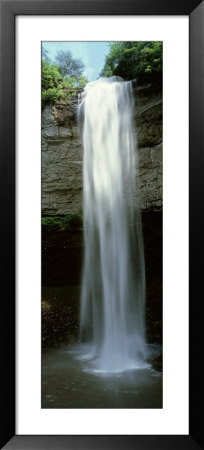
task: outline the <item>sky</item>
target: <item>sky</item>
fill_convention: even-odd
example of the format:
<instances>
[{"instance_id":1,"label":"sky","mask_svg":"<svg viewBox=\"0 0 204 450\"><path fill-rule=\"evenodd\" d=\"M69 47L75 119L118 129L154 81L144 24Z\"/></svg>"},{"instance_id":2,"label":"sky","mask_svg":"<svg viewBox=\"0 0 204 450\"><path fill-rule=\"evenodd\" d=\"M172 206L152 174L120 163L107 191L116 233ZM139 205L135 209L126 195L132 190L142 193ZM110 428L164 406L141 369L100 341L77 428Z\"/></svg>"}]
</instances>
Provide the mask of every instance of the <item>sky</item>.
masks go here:
<instances>
[{"instance_id":1,"label":"sky","mask_svg":"<svg viewBox=\"0 0 204 450\"><path fill-rule=\"evenodd\" d=\"M97 79L104 65L105 60L105 56L109 51L108 42L49 42L47 41L42 43L43 47L48 51L48 55L53 61L55 57L58 50L69 50L74 58L81 58L85 65L85 69L83 74L87 77L89 81L93 81Z\"/></svg>"}]
</instances>

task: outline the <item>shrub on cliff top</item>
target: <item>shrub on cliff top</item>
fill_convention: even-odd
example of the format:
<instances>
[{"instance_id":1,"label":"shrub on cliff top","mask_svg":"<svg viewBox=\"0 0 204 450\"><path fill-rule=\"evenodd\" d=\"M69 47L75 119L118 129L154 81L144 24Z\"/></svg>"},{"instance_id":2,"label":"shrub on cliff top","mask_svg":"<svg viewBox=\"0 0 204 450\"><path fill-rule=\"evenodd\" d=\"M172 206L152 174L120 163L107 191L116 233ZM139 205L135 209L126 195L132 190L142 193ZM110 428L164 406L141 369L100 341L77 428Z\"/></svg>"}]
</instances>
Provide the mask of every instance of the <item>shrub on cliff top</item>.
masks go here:
<instances>
[{"instance_id":1,"label":"shrub on cliff top","mask_svg":"<svg viewBox=\"0 0 204 450\"><path fill-rule=\"evenodd\" d=\"M152 75L161 73L162 69L162 42L158 41L142 41L136 42L134 41L130 42L127 41L123 42L112 42L109 44L110 48L108 55L106 56L104 68L101 73L101 76L109 77L114 75L121 76L125 80L130 80L139 75Z\"/></svg>"},{"instance_id":2,"label":"shrub on cliff top","mask_svg":"<svg viewBox=\"0 0 204 450\"><path fill-rule=\"evenodd\" d=\"M62 89L63 87L63 78L61 74L60 74L56 65L47 60L43 60L42 63L42 106L43 106L47 103L52 103L56 101L60 98L62 97L63 93Z\"/></svg>"},{"instance_id":3,"label":"shrub on cliff top","mask_svg":"<svg viewBox=\"0 0 204 450\"><path fill-rule=\"evenodd\" d=\"M51 63L47 58L46 60L42 60L42 108L47 104L51 104L57 102L60 98L64 98L76 95L78 88L82 87L86 84L88 80L80 74L78 81L75 76L68 77L67 74L64 78L59 71L58 67L55 63Z\"/></svg>"}]
</instances>

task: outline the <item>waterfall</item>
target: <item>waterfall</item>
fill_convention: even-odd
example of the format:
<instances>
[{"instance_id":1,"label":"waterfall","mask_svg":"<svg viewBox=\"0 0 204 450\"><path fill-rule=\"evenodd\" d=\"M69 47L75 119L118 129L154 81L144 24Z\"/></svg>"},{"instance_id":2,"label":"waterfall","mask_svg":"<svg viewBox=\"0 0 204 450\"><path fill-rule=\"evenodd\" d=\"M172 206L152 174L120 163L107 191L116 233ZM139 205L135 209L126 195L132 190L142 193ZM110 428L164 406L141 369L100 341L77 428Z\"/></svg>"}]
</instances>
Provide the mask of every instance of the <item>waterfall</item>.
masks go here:
<instances>
[{"instance_id":1,"label":"waterfall","mask_svg":"<svg viewBox=\"0 0 204 450\"><path fill-rule=\"evenodd\" d=\"M136 141L133 116L134 99L131 82L125 82L117 76L109 79L100 79L87 85L79 109L79 118L82 123L83 131L83 203L84 225L84 262L82 279L80 317L81 340L90 343L91 357L99 371L111 372L126 370L139 367L143 364L145 357L145 272L143 243L136 176L137 170Z\"/></svg>"}]
</instances>

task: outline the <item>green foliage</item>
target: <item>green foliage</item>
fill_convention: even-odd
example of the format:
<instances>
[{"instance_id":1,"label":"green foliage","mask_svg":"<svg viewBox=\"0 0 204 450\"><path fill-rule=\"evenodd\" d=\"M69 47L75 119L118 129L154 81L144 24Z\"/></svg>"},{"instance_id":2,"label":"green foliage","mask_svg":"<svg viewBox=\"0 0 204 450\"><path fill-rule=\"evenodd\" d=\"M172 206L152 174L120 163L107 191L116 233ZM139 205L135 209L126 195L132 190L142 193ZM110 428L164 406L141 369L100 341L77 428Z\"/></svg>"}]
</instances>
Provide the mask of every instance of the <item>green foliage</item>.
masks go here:
<instances>
[{"instance_id":1,"label":"green foliage","mask_svg":"<svg viewBox=\"0 0 204 450\"><path fill-rule=\"evenodd\" d=\"M49 58L46 50L42 50L42 108L47 104L56 102L62 98L70 97L77 94L77 89L84 86L88 81L84 76L80 74L79 77L73 75L71 76L66 75L64 76L60 73L59 68L56 63L52 63Z\"/></svg>"},{"instance_id":2,"label":"green foliage","mask_svg":"<svg viewBox=\"0 0 204 450\"><path fill-rule=\"evenodd\" d=\"M85 86L88 82L88 78L86 78L82 75L80 75L79 80L79 87L81 87L81 88Z\"/></svg>"},{"instance_id":3,"label":"green foliage","mask_svg":"<svg viewBox=\"0 0 204 450\"><path fill-rule=\"evenodd\" d=\"M110 50L105 60L105 64L103 69L101 73L101 76L109 77L114 75L121 76L123 79L128 80L134 79L138 75L161 73L162 69L162 42L158 41L144 41L136 42L114 42L110 43Z\"/></svg>"},{"instance_id":4,"label":"green foliage","mask_svg":"<svg viewBox=\"0 0 204 450\"><path fill-rule=\"evenodd\" d=\"M42 226L47 227L58 227L62 226L62 222L63 218L59 216L55 216L51 217L43 217L42 220Z\"/></svg>"},{"instance_id":5,"label":"green foliage","mask_svg":"<svg viewBox=\"0 0 204 450\"><path fill-rule=\"evenodd\" d=\"M43 60L42 63L42 106L43 106L47 103L53 103L58 100L63 96L63 93L62 88L64 87L63 78L61 74L60 74L56 65L56 64Z\"/></svg>"},{"instance_id":6,"label":"green foliage","mask_svg":"<svg viewBox=\"0 0 204 450\"><path fill-rule=\"evenodd\" d=\"M78 81L80 76L84 70L85 66L81 59L77 59L73 57L71 52L68 50L59 50L55 58L58 68L59 71L64 78L66 76L71 77L75 77Z\"/></svg>"},{"instance_id":7,"label":"green foliage","mask_svg":"<svg viewBox=\"0 0 204 450\"><path fill-rule=\"evenodd\" d=\"M54 228L63 228L69 230L71 230L74 226L77 227L82 225L82 211L81 211L77 214L68 214L65 216L61 216L43 217L42 220L42 225L43 227Z\"/></svg>"},{"instance_id":8,"label":"green foliage","mask_svg":"<svg viewBox=\"0 0 204 450\"><path fill-rule=\"evenodd\" d=\"M61 82L62 82L63 78L59 72L57 67L56 64L48 62L43 60L42 63L42 89L46 90L58 87Z\"/></svg>"}]
</instances>

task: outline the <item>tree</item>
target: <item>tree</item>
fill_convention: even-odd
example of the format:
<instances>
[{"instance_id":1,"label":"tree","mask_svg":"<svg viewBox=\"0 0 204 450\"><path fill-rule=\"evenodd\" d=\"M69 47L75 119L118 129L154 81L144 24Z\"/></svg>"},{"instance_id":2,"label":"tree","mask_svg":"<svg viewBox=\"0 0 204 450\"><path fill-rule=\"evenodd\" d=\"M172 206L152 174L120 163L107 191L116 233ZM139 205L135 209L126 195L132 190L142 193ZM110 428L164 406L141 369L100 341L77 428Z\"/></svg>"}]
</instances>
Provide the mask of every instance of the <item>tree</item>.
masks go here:
<instances>
[{"instance_id":1,"label":"tree","mask_svg":"<svg viewBox=\"0 0 204 450\"><path fill-rule=\"evenodd\" d=\"M44 47L42 45L42 59L43 61L51 63L51 61L48 55L48 50Z\"/></svg>"},{"instance_id":2,"label":"tree","mask_svg":"<svg viewBox=\"0 0 204 450\"><path fill-rule=\"evenodd\" d=\"M61 74L60 74L56 65L56 64L50 62L45 60L42 60L42 80L41 78L42 86L42 106L47 103L52 103L56 101L62 97L63 95L63 90L62 92L63 84L63 78Z\"/></svg>"},{"instance_id":3,"label":"tree","mask_svg":"<svg viewBox=\"0 0 204 450\"><path fill-rule=\"evenodd\" d=\"M80 88L84 87L89 81L88 78L84 77L86 76L80 75L78 84Z\"/></svg>"},{"instance_id":4,"label":"tree","mask_svg":"<svg viewBox=\"0 0 204 450\"><path fill-rule=\"evenodd\" d=\"M60 99L70 97L77 94L77 90L85 85L89 81L82 75L80 75L78 81L75 76L68 77L68 76L63 77L59 70L58 66L54 63L51 63L50 60L44 60L43 58L42 63L42 106L43 108L46 104L50 104L54 103Z\"/></svg>"},{"instance_id":5,"label":"tree","mask_svg":"<svg viewBox=\"0 0 204 450\"><path fill-rule=\"evenodd\" d=\"M59 51L58 51L56 56L55 58L56 64L57 62L58 69L62 76L66 78L67 77L75 77L78 82L80 75L82 75L83 69L84 71L85 66L82 60L74 58L69 50L61 50Z\"/></svg>"},{"instance_id":6,"label":"tree","mask_svg":"<svg viewBox=\"0 0 204 450\"><path fill-rule=\"evenodd\" d=\"M46 90L50 88L58 87L61 82L62 82L63 78L61 74L60 74L57 66L56 65L56 64L48 62L43 60L42 63L42 89L44 89Z\"/></svg>"},{"instance_id":7,"label":"tree","mask_svg":"<svg viewBox=\"0 0 204 450\"><path fill-rule=\"evenodd\" d=\"M156 73L161 73L162 69L162 42L156 41L145 41L133 42L126 41L124 42L114 42L110 43L110 50L105 60L105 64L101 74L103 76L109 77L113 75L121 76L123 79L128 80L134 79L138 75L143 75L147 74L152 75Z\"/></svg>"}]
</instances>

